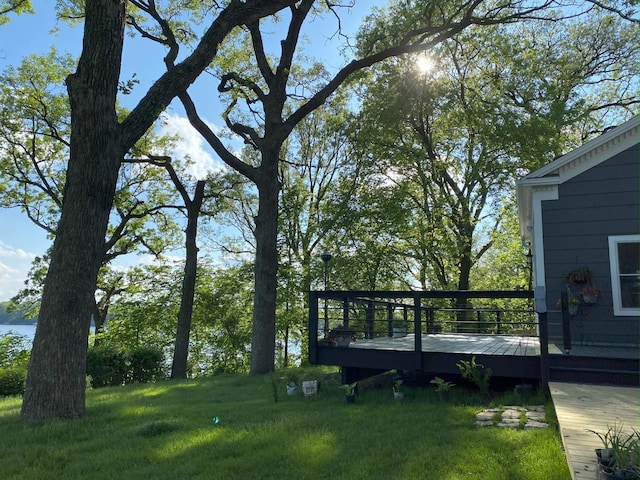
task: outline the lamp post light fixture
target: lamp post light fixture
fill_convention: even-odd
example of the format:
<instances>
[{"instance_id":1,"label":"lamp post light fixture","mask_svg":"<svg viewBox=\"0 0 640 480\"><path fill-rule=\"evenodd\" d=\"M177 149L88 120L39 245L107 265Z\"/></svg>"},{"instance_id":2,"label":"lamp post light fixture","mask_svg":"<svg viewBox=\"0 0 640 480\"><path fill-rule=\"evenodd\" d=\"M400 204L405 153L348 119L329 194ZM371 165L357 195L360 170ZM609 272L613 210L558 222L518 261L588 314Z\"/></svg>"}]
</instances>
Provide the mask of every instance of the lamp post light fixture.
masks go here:
<instances>
[{"instance_id":1,"label":"lamp post light fixture","mask_svg":"<svg viewBox=\"0 0 640 480\"><path fill-rule=\"evenodd\" d=\"M529 271L528 289L531 290L532 288L532 284L533 262L533 256L531 248L529 248L527 253L525 255L526 258Z\"/></svg>"},{"instance_id":2,"label":"lamp post light fixture","mask_svg":"<svg viewBox=\"0 0 640 480\"><path fill-rule=\"evenodd\" d=\"M330 252L326 250L321 253L321 258L324 263L324 288L325 292L327 290L328 278L328 262L331 260L332 256Z\"/></svg>"},{"instance_id":3,"label":"lamp post light fixture","mask_svg":"<svg viewBox=\"0 0 640 480\"><path fill-rule=\"evenodd\" d=\"M328 262L331 260L332 256L330 252L325 249L321 254L321 258L324 264L324 290L326 293L328 282ZM328 310L327 299L325 296L324 303L324 334L326 338L328 334Z\"/></svg>"}]
</instances>

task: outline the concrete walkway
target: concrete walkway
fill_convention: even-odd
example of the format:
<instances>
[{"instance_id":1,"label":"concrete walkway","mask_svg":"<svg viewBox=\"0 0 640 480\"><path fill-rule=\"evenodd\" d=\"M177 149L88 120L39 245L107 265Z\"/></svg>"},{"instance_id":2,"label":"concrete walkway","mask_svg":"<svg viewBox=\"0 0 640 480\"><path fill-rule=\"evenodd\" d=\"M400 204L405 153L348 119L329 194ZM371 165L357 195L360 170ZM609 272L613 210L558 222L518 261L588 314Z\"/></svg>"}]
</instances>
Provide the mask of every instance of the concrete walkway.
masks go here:
<instances>
[{"instance_id":1,"label":"concrete walkway","mask_svg":"<svg viewBox=\"0 0 640 480\"><path fill-rule=\"evenodd\" d=\"M551 382L549 386L558 421L567 459L573 480L597 480L595 449L601 447L600 440L591 430L603 433L616 423L622 422L626 431L639 430L640 415L639 408L639 388Z\"/></svg>"}]
</instances>

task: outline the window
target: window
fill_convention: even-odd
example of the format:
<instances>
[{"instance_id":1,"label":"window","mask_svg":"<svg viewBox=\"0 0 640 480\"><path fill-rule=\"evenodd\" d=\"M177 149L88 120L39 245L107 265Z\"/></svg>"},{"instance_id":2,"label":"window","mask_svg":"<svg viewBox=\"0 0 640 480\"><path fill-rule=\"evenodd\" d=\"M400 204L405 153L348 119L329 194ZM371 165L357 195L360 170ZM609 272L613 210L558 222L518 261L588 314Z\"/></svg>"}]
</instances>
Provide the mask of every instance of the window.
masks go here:
<instances>
[{"instance_id":1,"label":"window","mask_svg":"<svg viewBox=\"0 0 640 480\"><path fill-rule=\"evenodd\" d=\"M615 236L609 237L609 249L610 265L612 281L612 289L614 314L621 316L640 316L640 235L627 235L625 236Z\"/></svg>"}]
</instances>

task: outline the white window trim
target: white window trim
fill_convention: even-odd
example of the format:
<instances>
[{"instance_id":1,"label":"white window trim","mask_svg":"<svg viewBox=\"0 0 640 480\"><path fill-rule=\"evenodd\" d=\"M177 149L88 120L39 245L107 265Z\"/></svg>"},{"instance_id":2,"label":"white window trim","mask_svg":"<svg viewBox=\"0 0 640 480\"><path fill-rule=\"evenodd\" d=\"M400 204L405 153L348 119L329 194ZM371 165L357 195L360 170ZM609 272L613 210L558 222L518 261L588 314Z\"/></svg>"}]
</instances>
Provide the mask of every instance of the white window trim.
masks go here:
<instances>
[{"instance_id":1,"label":"white window trim","mask_svg":"<svg viewBox=\"0 0 640 480\"><path fill-rule=\"evenodd\" d=\"M618 251L617 247L618 243L627 243L636 242L640 243L640 235L618 235L618 236L609 236L609 254L611 278L612 294L614 314L616 316L640 316L640 308L622 308L621 301L621 293L619 269L618 255Z\"/></svg>"}]
</instances>

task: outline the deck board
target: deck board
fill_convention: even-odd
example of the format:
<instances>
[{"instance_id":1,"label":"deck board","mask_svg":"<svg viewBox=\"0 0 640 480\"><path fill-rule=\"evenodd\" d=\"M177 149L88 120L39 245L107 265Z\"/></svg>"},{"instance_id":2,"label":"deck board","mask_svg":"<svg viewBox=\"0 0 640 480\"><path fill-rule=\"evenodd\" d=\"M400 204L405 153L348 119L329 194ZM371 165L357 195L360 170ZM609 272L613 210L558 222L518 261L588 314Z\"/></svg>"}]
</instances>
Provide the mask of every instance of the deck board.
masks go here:
<instances>
[{"instance_id":1,"label":"deck board","mask_svg":"<svg viewBox=\"0 0 640 480\"><path fill-rule=\"evenodd\" d=\"M591 430L603 433L616 422L622 422L626 430L639 429L639 388L551 382L549 386L558 421L567 459L573 480L597 480L595 449L601 446L600 440Z\"/></svg>"},{"instance_id":2,"label":"deck board","mask_svg":"<svg viewBox=\"0 0 640 480\"><path fill-rule=\"evenodd\" d=\"M540 352L538 337L524 336L496 335L467 334L422 334L422 352L430 352L481 355L514 356L537 356ZM414 351L415 338L413 334L400 338L383 337L372 339L359 339L349 345L349 348L357 348L387 350L408 351Z\"/></svg>"},{"instance_id":3,"label":"deck board","mask_svg":"<svg viewBox=\"0 0 640 480\"><path fill-rule=\"evenodd\" d=\"M470 355L489 355L534 357L540 355L540 344L537 337L510 335L488 335L453 333L439 333L435 334L422 334L422 352L459 353ZM349 348L359 348L383 350L414 351L415 339L414 334L410 334L405 337L399 338L384 337L371 339L357 340L349 345Z\"/></svg>"}]
</instances>

